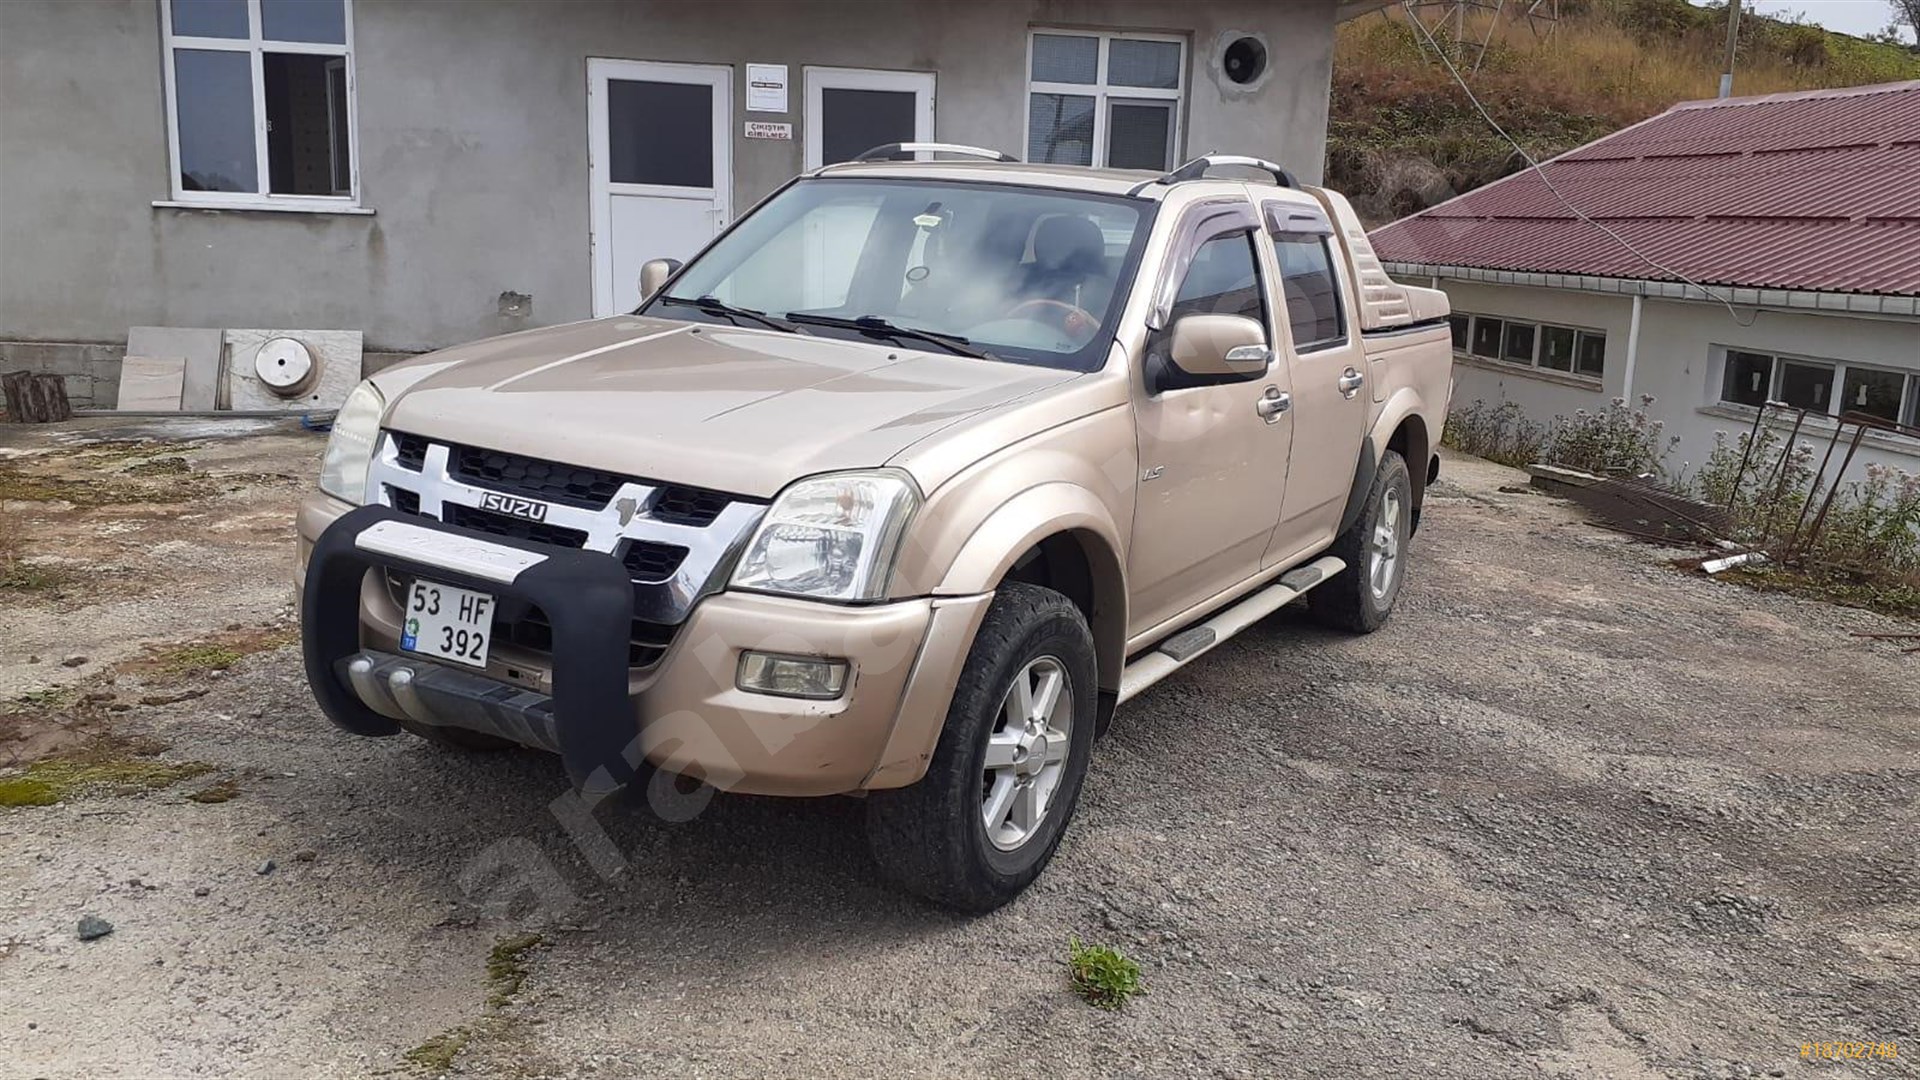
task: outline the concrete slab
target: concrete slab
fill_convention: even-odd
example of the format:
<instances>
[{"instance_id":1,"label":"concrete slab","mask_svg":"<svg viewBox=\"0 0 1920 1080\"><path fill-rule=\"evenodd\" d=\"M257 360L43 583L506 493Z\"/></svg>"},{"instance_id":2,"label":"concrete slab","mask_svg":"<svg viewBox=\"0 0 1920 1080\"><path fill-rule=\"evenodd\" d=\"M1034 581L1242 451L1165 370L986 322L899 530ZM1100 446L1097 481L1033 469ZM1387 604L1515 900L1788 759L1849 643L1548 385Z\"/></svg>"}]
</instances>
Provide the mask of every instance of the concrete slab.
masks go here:
<instances>
[{"instance_id":1,"label":"concrete slab","mask_svg":"<svg viewBox=\"0 0 1920 1080\"><path fill-rule=\"evenodd\" d=\"M219 329L137 326L130 329L127 350L127 356L182 357L186 365L179 408L187 410L209 410L219 407L217 397L220 384L223 347L223 331Z\"/></svg>"},{"instance_id":2,"label":"concrete slab","mask_svg":"<svg viewBox=\"0 0 1920 1080\"><path fill-rule=\"evenodd\" d=\"M338 408L361 377L363 338L361 331L256 329L230 329L225 332L227 362L225 376L226 408L243 411L278 410L300 412ZM255 359L264 343L284 337L298 342L306 348L317 371L296 396L283 396L274 392L255 372Z\"/></svg>"},{"instance_id":3,"label":"concrete slab","mask_svg":"<svg viewBox=\"0 0 1920 1080\"><path fill-rule=\"evenodd\" d=\"M128 355L122 363L118 399L119 409L151 411L178 411L181 405L186 359L179 357L153 357Z\"/></svg>"}]
</instances>

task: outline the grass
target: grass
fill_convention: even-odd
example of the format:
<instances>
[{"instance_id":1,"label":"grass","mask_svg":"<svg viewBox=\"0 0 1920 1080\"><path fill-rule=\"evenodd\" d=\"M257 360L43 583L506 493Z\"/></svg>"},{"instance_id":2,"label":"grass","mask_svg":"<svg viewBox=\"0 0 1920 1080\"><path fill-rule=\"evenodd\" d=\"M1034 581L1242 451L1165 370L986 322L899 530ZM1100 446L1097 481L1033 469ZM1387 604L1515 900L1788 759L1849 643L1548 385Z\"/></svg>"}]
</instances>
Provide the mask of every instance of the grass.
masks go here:
<instances>
[{"instance_id":1,"label":"grass","mask_svg":"<svg viewBox=\"0 0 1920 1080\"><path fill-rule=\"evenodd\" d=\"M1780 592L1888 615L1920 620L1920 585L1910 581L1876 580L1839 572L1772 566L1744 566L1723 571L1718 578L1761 591Z\"/></svg>"},{"instance_id":2,"label":"grass","mask_svg":"<svg viewBox=\"0 0 1920 1080\"><path fill-rule=\"evenodd\" d=\"M0 778L0 807L41 807L55 805L84 792L96 790L119 794L134 794L162 789L211 770L212 766L198 762L178 763L131 759L90 761L56 759L36 762L18 772Z\"/></svg>"},{"instance_id":3,"label":"grass","mask_svg":"<svg viewBox=\"0 0 1920 1080\"><path fill-rule=\"evenodd\" d=\"M402 1054L402 1060L420 1074L441 1075L449 1071L460 1054L479 1036L500 1034L510 1021L499 1015L517 996L528 975L528 955L545 944L545 937L536 933L527 933L499 940L489 952L485 965L487 994L482 1016L476 1022L455 1026L437 1034Z\"/></svg>"},{"instance_id":4,"label":"grass","mask_svg":"<svg viewBox=\"0 0 1920 1080\"><path fill-rule=\"evenodd\" d=\"M71 708L80 703L84 694L75 686L42 688L22 694L16 699L16 704L36 712L60 712Z\"/></svg>"},{"instance_id":5,"label":"grass","mask_svg":"<svg viewBox=\"0 0 1920 1080\"><path fill-rule=\"evenodd\" d=\"M1084 999L1097 1007L1112 1010L1120 1009L1131 997L1146 992L1141 982L1139 964L1112 947L1084 944L1076 937L1070 938L1068 963L1071 987Z\"/></svg>"}]
</instances>

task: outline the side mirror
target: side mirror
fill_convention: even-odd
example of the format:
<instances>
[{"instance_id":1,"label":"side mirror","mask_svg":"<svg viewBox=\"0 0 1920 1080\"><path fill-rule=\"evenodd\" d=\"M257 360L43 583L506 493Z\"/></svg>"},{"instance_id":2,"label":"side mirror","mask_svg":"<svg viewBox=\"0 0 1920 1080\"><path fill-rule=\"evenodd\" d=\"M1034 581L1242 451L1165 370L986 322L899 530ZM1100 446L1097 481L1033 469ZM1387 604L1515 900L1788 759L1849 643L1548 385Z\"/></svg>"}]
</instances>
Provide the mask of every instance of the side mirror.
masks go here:
<instances>
[{"instance_id":1,"label":"side mirror","mask_svg":"<svg viewBox=\"0 0 1920 1080\"><path fill-rule=\"evenodd\" d=\"M657 258L646 261L641 267L639 277L639 290L640 300L644 302L656 294L665 284L668 279L683 266L681 260L666 258Z\"/></svg>"},{"instance_id":2,"label":"side mirror","mask_svg":"<svg viewBox=\"0 0 1920 1080\"><path fill-rule=\"evenodd\" d=\"M1266 341L1266 331L1259 322L1246 316L1223 314L1190 314L1176 320L1171 329L1168 357L1184 375L1206 382L1256 378L1267 371L1272 355Z\"/></svg>"}]
</instances>

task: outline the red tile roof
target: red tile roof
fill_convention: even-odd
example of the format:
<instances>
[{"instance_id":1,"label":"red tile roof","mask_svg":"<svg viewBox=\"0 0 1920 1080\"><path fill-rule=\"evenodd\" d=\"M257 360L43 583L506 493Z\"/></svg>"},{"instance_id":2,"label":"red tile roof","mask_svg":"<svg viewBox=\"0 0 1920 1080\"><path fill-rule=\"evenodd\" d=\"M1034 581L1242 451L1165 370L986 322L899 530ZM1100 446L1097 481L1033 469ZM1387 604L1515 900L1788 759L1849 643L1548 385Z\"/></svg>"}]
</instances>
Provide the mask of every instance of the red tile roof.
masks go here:
<instances>
[{"instance_id":1,"label":"red tile roof","mask_svg":"<svg viewBox=\"0 0 1920 1080\"><path fill-rule=\"evenodd\" d=\"M1658 261L1708 285L1920 296L1920 80L1865 87L1684 103L1542 165L1566 199ZM1381 258L1390 263L1675 281L1566 208L1529 169L1372 232L1371 239Z\"/></svg>"}]
</instances>

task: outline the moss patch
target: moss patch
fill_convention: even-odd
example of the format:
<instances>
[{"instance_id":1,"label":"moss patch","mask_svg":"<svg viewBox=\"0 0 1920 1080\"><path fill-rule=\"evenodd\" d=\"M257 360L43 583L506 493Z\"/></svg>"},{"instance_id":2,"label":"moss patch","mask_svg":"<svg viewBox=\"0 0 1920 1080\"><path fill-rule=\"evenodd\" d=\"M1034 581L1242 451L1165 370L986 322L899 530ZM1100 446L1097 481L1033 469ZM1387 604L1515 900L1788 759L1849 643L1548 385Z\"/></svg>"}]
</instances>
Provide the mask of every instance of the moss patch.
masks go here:
<instances>
[{"instance_id":1,"label":"moss patch","mask_svg":"<svg viewBox=\"0 0 1920 1080\"><path fill-rule=\"evenodd\" d=\"M188 795L187 800L202 804L218 804L230 801L238 795L241 789L237 781L230 778L221 780Z\"/></svg>"},{"instance_id":2,"label":"moss patch","mask_svg":"<svg viewBox=\"0 0 1920 1080\"><path fill-rule=\"evenodd\" d=\"M489 991L487 1003L488 1010L497 1010L511 1003L519 991L527 976L526 955L545 942L540 934L529 933L506 939L496 944L490 952L486 967Z\"/></svg>"},{"instance_id":3,"label":"moss patch","mask_svg":"<svg viewBox=\"0 0 1920 1080\"><path fill-rule=\"evenodd\" d=\"M459 1026L440 1033L404 1053L401 1059L418 1071L431 1075L443 1074L449 1070L457 1057L473 1038L473 1031L468 1026Z\"/></svg>"},{"instance_id":4,"label":"moss patch","mask_svg":"<svg viewBox=\"0 0 1920 1080\"><path fill-rule=\"evenodd\" d=\"M545 937L536 933L527 933L499 940L489 952L485 965L487 993L482 1016L473 1023L452 1027L433 1036L402 1055L402 1060L416 1071L428 1075L440 1075L450 1070L458 1056L478 1037L498 1038L507 1033L514 1021L498 1014L515 1000L528 975L528 957L531 952L545 944Z\"/></svg>"},{"instance_id":5,"label":"moss patch","mask_svg":"<svg viewBox=\"0 0 1920 1080\"><path fill-rule=\"evenodd\" d=\"M36 762L17 772L0 778L0 807L30 807L55 805L84 792L95 791L126 795L162 789L184 780L210 771L213 766L199 762L172 762L122 759L118 760L49 760Z\"/></svg>"},{"instance_id":6,"label":"moss patch","mask_svg":"<svg viewBox=\"0 0 1920 1080\"><path fill-rule=\"evenodd\" d=\"M129 670L170 679L179 679L230 668L247 655L277 649L298 641L298 628L283 625L262 627L245 631L234 631L199 640L166 646L148 646L145 656L125 666Z\"/></svg>"},{"instance_id":7,"label":"moss patch","mask_svg":"<svg viewBox=\"0 0 1920 1080\"><path fill-rule=\"evenodd\" d=\"M194 471L182 452L198 448L195 444L122 440L67 448L0 461L0 501L63 502L84 508L143 503L174 503L211 493L218 488L206 474Z\"/></svg>"}]
</instances>

